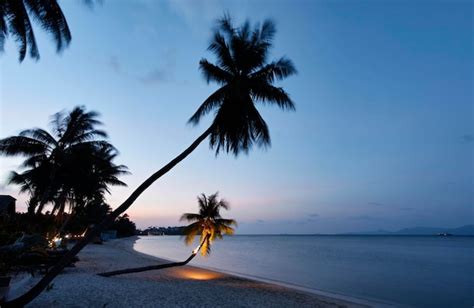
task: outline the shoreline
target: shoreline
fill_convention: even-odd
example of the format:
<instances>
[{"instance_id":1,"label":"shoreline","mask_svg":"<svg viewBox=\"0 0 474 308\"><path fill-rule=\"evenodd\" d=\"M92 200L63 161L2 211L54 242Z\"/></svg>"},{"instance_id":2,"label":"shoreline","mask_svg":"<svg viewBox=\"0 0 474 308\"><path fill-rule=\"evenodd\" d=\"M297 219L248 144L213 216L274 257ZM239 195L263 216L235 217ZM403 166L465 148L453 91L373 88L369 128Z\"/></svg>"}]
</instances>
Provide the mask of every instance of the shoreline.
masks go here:
<instances>
[{"instance_id":1,"label":"shoreline","mask_svg":"<svg viewBox=\"0 0 474 308\"><path fill-rule=\"evenodd\" d=\"M241 273L224 270L210 267L189 265L189 264L185 266L223 274L268 284L276 285L293 290L310 294L312 295L321 296L336 300L340 300L346 302L363 306L383 308L394 307L396 304L376 299L360 297L342 294L298 285L277 280L269 279L263 277L241 274ZM161 263L168 262L176 262L181 260L173 260L152 255L141 252L134 249L133 245L136 240L140 238L140 235L127 238L130 241L125 241L125 239L120 239L115 245L132 253L135 253L143 257L155 260ZM134 243L130 243L133 239Z\"/></svg>"},{"instance_id":2,"label":"shoreline","mask_svg":"<svg viewBox=\"0 0 474 308\"><path fill-rule=\"evenodd\" d=\"M158 306L169 307L229 307L233 306L246 307L319 307L323 308L336 307L390 307L384 303L358 300L359 299L322 292L317 294L306 290L295 289L294 286L284 286L271 281L267 282L218 271L188 265L160 270L129 274L107 278L95 275L99 272L164 263L169 261L133 250L133 245L139 237L134 237L109 241L101 245L88 245L79 254L80 261L76 262L76 267L68 268L54 280L50 289L45 291L27 307L154 307ZM25 287L31 287L40 277L36 277L27 285L22 285L20 290L13 288L9 294L10 299L24 292Z\"/></svg>"}]
</instances>

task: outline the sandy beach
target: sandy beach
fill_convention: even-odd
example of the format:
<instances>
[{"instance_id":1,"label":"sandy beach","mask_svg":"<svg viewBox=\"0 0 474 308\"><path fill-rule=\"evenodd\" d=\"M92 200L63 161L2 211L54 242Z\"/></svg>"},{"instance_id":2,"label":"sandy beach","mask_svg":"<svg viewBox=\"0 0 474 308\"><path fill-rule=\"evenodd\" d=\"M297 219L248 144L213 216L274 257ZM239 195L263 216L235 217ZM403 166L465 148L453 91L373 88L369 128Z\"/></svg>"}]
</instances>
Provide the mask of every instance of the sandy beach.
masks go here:
<instances>
[{"instance_id":1,"label":"sandy beach","mask_svg":"<svg viewBox=\"0 0 474 308\"><path fill-rule=\"evenodd\" d=\"M132 247L136 238L128 238L108 242L102 245L88 245L79 255L80 261L76 263L76 267L67 269L55 279L52 288L44 292L28 306L31 307L232 307L368 307L363 304L292 289L277 285L251 280L191 266L186 266L154 271L117 276L109 278L101 277L95 274L105 271L163 263L168 261L135 252ZM9 298L13 297L28 285L24 285L12 290Z\"/></svg>"}]
</instances>

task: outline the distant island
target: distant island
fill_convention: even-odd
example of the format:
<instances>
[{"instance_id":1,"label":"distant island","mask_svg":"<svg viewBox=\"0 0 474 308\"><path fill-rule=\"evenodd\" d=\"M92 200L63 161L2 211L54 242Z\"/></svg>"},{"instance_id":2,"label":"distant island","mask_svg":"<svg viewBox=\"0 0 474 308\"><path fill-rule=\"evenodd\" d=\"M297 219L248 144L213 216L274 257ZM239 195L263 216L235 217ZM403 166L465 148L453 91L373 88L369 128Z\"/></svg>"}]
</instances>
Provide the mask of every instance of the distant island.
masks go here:
<instances>
[{"instance_id":1,"label":"distant island","mask_svg":"<svg viewBox=\"0 0 474 308\"><path fill-rule=\"evenodd\" d=\"M461 227L453 228L431 227L419 227L405 228L397 231L377 230L373 231L359 232L348 233L346 234L369 235L447 235L474 236L474 225L466 225Z\"/></svg>"},{"instance_id":2,"label":"distant island","mask_svg":"<svg viewBox=\"0 0 474 308\"><path fill-rule=\"evenodd\" d=\"M151 235L183 235L183 229L186 227L182 226L169 226L167 227L149 227L143 230L137 230L136 234L139 235L146 235L144 236Z\"/></svg>"}]
</instances>

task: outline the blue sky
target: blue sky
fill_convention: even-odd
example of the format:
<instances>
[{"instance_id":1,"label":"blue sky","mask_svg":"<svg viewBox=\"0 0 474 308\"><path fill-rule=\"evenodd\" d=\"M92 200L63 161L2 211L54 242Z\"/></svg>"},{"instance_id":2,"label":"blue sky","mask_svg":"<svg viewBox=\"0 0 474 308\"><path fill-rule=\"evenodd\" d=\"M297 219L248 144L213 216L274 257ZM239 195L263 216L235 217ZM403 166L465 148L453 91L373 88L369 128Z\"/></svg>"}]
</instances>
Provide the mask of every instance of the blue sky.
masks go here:
<instances>
[{"instance_id":1,"label":"blue sky","mask_svg":"<svg viewBox=\"0 0 474 308\"><path fill-rule=\"evenodd\" d=\"M238 233L325 233L400 228L418 225L447 227L474 223L473 3L468 1L199 1L105 0L103 4L90 9L74 1L60 1L73 33L72 44L60 55L55 54L50 37L36 28L41 57L38 63L30 59L18 64L16 47L10 39L0 59L1 72L0 137L7 137L26 128L47 126L50 114L79 105L100 112L112 142L121 153L116 162L128 165L132 174L123 178L129 188L114 188L108 200L113 207L118 206L139 183L190 144L210 124L210 117L197 127L187 126L186 121L200 104L217 87L205 83L198 70L200 58L214 59L206 50L215 20L228 11L238 23L248 18L255 23L269 17L275 21L278 29L272 57L289 56L300 73L281 83L296 103L297 111L288 113L266 106L259 107L271 130L272 147L265 151L256 149L247 156L215 155L204 143L188 158L146 192L128 212L141 228L153 225L177 225L180 214L196 210L196 194L218 192L231 203L233 209L226 215L240 221ZM17 196L17 188L5 185L5 176L22 161L17 158L0 158L1 192ZM23 209L27 196L19 196L18 208Z\"/></svg>"}]
</instances>

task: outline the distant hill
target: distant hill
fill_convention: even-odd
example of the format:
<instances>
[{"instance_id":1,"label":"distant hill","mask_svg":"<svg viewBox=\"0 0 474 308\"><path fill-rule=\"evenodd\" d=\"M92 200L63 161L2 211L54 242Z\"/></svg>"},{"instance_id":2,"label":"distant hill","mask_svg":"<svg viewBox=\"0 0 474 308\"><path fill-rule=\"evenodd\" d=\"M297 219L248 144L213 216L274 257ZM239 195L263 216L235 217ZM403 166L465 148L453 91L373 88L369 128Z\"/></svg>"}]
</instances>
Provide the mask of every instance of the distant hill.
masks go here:
<instances>
[{"instance_id":1,"label":"distant hill","mask_svg":"<svg viewBox=\"0 0 474 308\"><path fill-rule=\"evenodd\" d=\"M461 227L453 228L431 227L419 227L407 228L392 232L393 231L379 230L373 231L361 232L349 233L352 234L379 235L435 235L441 233L447 233L455 235L474 235L474 225L466 225Z\"/></svg>"}]
</instances>

